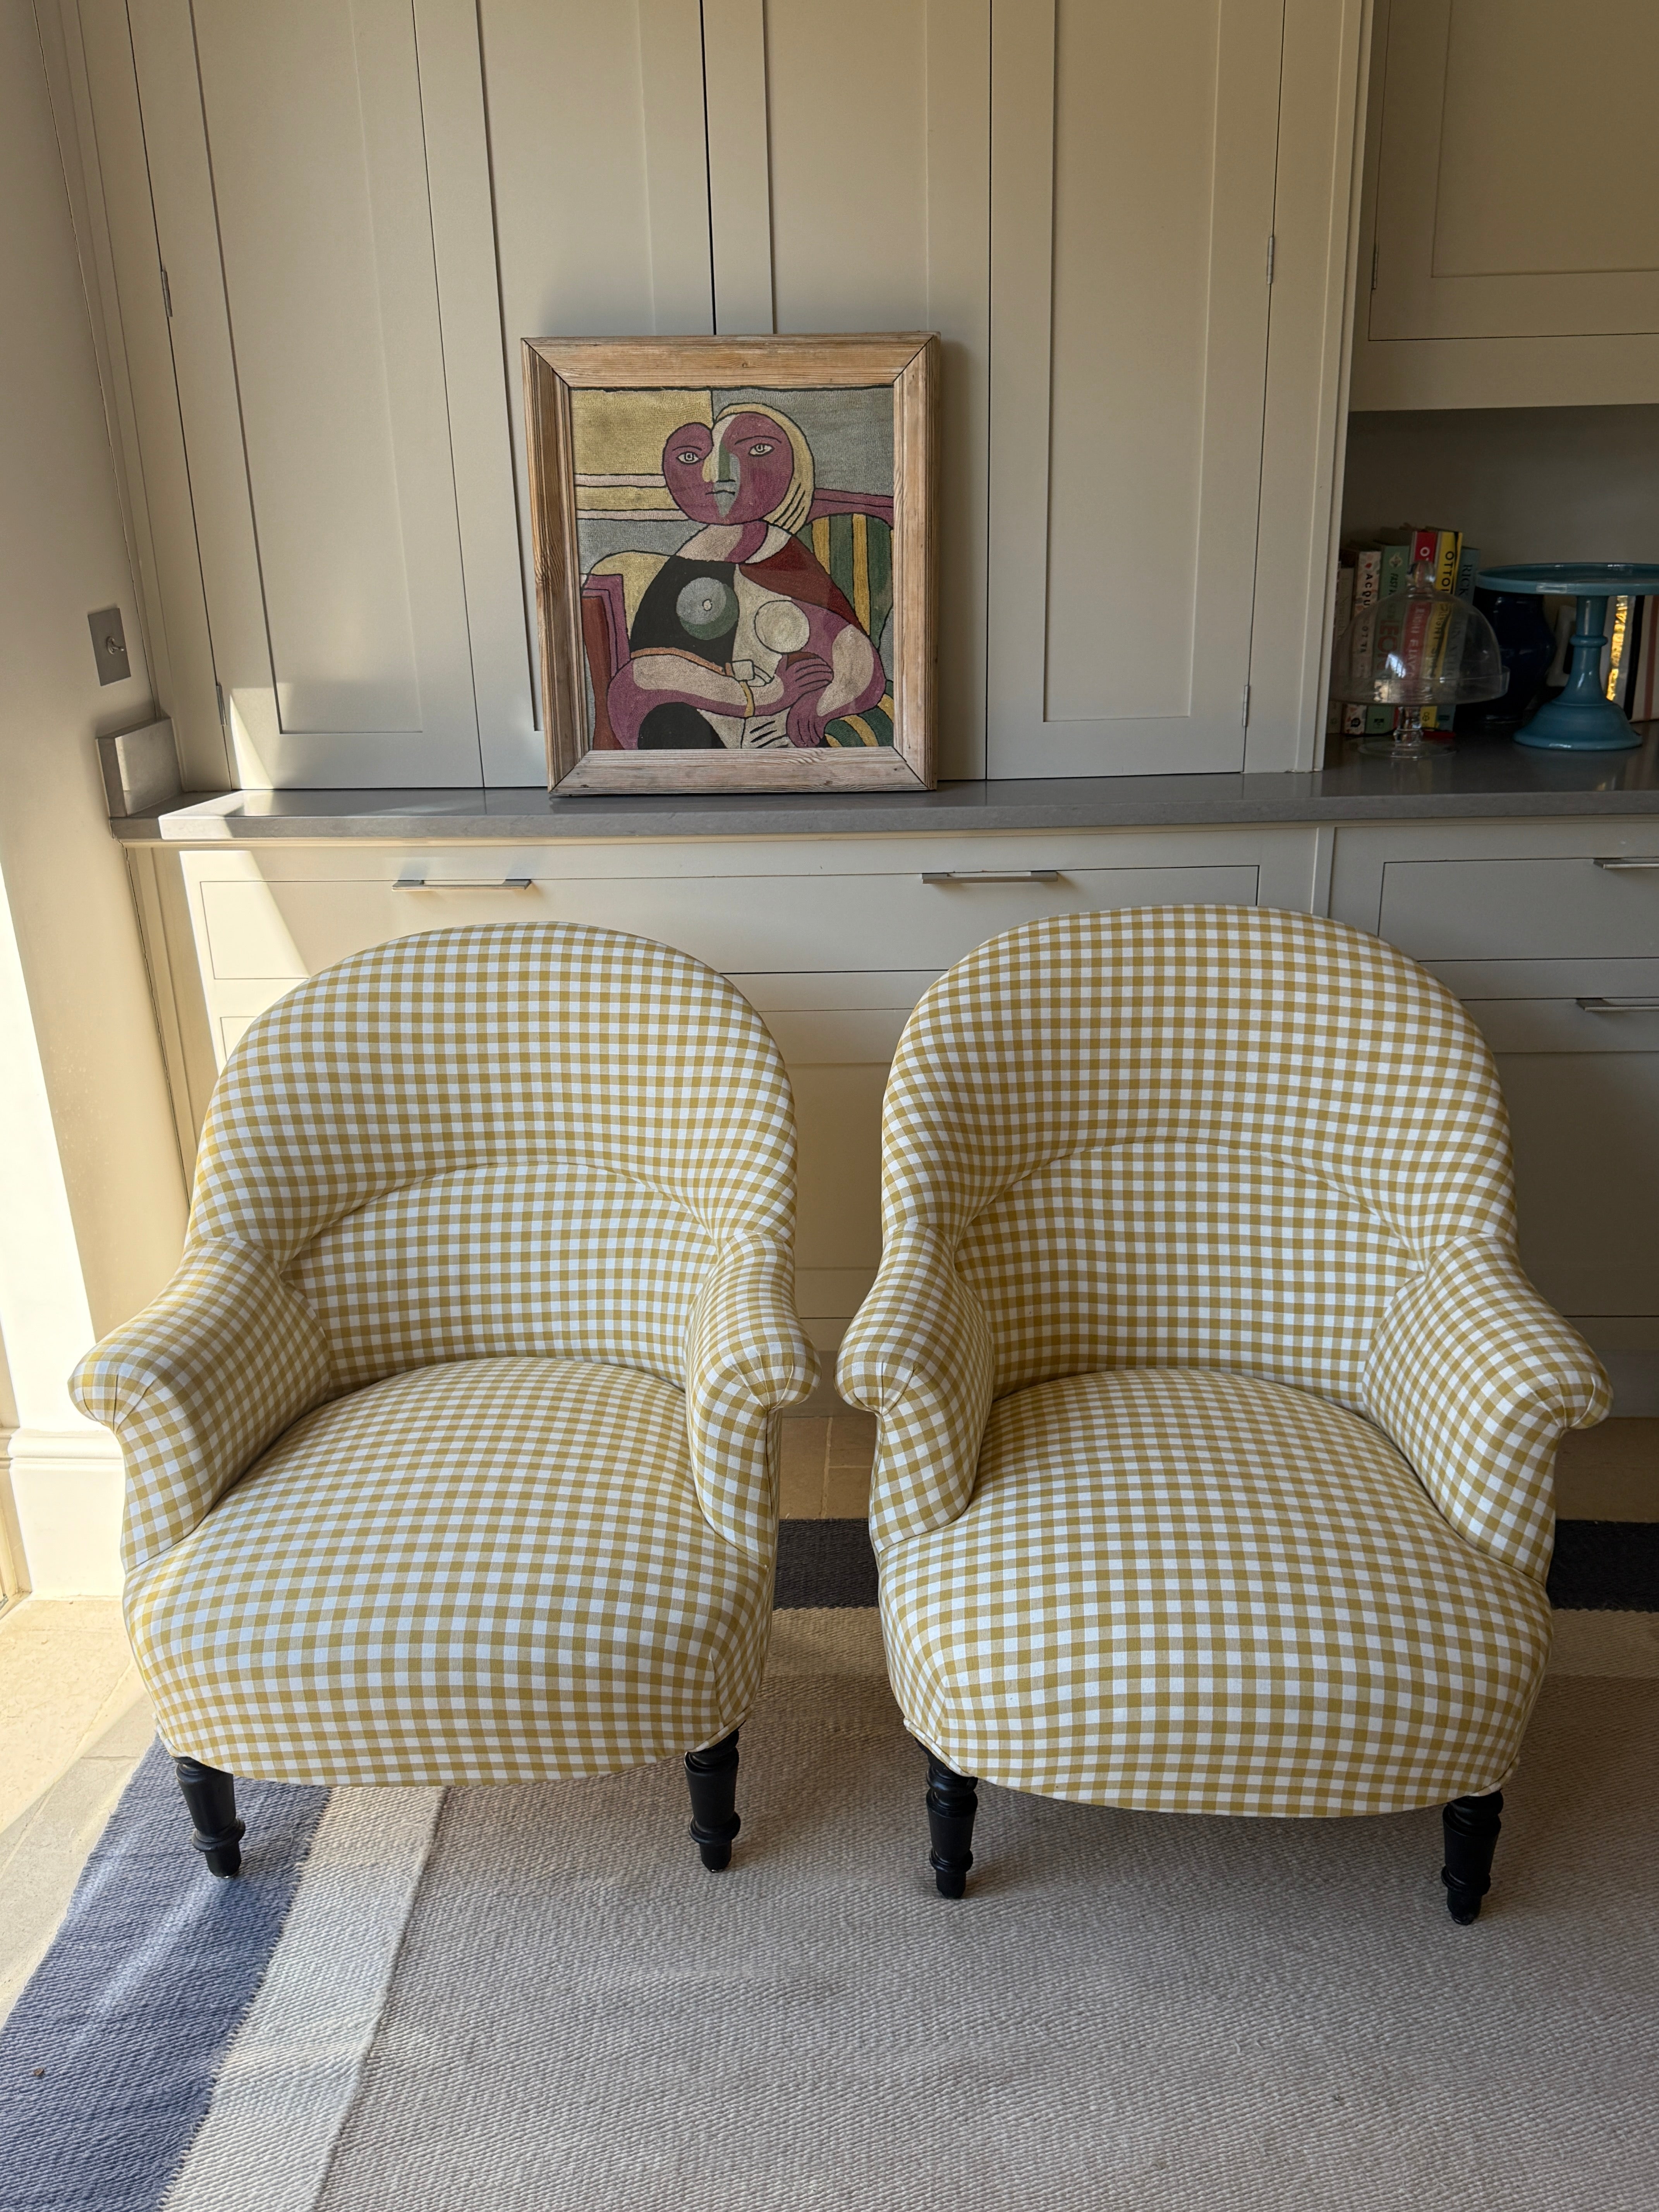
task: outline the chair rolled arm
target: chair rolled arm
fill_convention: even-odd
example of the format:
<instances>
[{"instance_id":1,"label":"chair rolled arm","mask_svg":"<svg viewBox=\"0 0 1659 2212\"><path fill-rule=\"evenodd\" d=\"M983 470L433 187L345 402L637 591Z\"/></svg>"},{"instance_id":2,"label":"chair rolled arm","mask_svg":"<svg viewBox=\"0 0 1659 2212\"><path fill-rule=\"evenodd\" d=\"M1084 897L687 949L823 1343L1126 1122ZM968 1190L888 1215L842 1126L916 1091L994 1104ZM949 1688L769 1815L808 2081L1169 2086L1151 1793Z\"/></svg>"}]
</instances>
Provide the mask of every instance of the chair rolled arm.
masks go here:
<instances>
[{"instance_id":1,"label":"chair rolled arm","mask_svg":"<svg viewBox=\"0 0 1659 2212\"><path fill-rule=\"evenodd\" d=\"M769 1557L775 1543L775 1502L769 1473L773 1416L811 1395L817 1374L817 1357L794 1310L792 1252L787 1247L767 1244L728 1247L716 1258L694 1303L688 1333L686 1404L693 1478L708 1523L733 1545L754 1556Z\"/></svg>"},{"instance_id":2,"label":"chair rolled arm","mask_svg":"<svg viewBox=\"0 0 1659 2212\"><path fill-rule=\"evenodd\" d=\"M902 1538L946 1525L962 1513L970 1499L993 1392L994 1349L989 1323L981 1303L957 1272L952 1254L932 1229L904 1228L890 1243L877 1279L842 1345L836 1378L842 1398L879 1416L879 1440L872 1477L871 1517L872 1540L878 1553Z\"/></svg>"},{"instance_id":3,"label":"chair rolled arm","mask_svg":"<svg viewBox=\"0 0 1659 2212\"><path fill-rule=\"evenodd\" d=\"M1553 1462L1562 1431L1595 1425L1608 1410L1611 1395L1605 1374L1582 1338L1540 1297L1506 1245L1472 1241L1446 1246L1396 1294L1377 1328L1364 1372L1364 1409L1411 1462L1447 1518L1474 1547L1541 1582L1547 1575L1553 1543Z\"/></svg>"},{"instance_id":4,"label":"chair rolled arm","mask_svg":"<svg viewBox=\"0 0 1659 2212\"><path fill-rule=\"evenodd\" d=\"M127 1474L122 1560L129 1572L185 1537L260 1454L300 1416L335 1393L328 1340L310 1308L280 1277L264 1253L234 1242L210 1239L193 1247L161 1295L82 1358L70 1382L71 1396L80 1411L113 1431L121 1445Z\"/></svg>"}]
</instances>

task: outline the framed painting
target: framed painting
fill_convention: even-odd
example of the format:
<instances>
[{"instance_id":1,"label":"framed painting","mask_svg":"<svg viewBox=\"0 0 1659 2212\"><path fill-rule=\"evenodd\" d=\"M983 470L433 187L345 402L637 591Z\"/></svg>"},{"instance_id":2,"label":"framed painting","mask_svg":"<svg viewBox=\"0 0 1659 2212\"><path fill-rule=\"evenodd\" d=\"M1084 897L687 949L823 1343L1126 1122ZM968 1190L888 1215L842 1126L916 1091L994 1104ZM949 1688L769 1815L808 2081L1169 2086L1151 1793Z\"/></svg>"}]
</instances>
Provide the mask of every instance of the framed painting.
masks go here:
<instances>
[{"instance_id":1,"label":"framed painting","mask_svg":"<svg viewBox=\"0 0 1659 2212\"><path fill-rule=\"evenodd\" d=\"M927 334L817 337L525 340L524 362L543 703L550 786L562 793L921 788L934 784L935 652L934 490L939 340Z\"/></svg>"}]
</instances>

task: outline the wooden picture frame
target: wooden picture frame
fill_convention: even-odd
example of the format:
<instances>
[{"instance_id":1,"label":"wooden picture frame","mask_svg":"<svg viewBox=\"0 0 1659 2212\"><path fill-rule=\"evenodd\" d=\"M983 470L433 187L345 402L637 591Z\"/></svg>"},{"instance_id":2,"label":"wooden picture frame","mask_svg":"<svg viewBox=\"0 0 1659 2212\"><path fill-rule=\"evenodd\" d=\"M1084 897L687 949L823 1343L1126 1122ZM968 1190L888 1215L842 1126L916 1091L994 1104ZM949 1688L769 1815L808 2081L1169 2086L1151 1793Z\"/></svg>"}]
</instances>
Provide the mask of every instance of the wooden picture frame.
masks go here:
<instances>
[{"instance_id":1,"label":"wooden picture frame","mask_svg":"<svg viewBox=\"0 0 1659 2212\"><path fill-rule=\"evenodd\" d=\"M550 787L563 793L930 789L935 782L938 337L915 334L523 341L532 528Z\"/></svg>"}]
</instances>

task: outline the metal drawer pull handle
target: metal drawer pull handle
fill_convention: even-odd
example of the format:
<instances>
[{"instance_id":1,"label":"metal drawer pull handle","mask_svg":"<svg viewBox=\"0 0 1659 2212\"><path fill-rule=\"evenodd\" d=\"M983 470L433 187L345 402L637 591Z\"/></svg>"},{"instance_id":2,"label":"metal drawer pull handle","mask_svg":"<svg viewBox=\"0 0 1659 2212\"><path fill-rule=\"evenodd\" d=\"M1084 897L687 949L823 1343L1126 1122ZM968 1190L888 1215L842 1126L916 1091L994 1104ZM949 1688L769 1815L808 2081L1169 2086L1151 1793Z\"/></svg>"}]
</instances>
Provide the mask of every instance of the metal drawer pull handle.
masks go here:
<instances>
[{"instance_id":1,"label":"metal drawer pull handle","mask_svg":"<svg viewBox=\"0 0 1659 2212\"><path fill-rule=\"evenodd\" d=\"M1002 870L923 872L920 879L925 884L1030 882L1053 882L1060 879L1061 872L1055 867Z\"/></svg>"},{"instance_id":2,"label":"metal drawer pull handle","mask_svg":"<svg viewBox=\"0 0 1659 2212\"><path fill-rule=\"evenodd\" d=\"M392 889L404 890L419 889L432 890L445 890L453 889L480 890L520 890L531 887L532 879L528 876L510 876L501 879L441 879L429 881L423 877L401 877L394 880Z\"/></svg>"},{"instance_id":3,"label":"metal drawer pull handle","mask_svg":"<svg viewBox=\"0 0 1659 2212\"><path fill-rule=\"evenodd\" d=\"M1629 1012L1659 1012L1659 996L1618 998L1599 997L1580 997L1576 1002L1579 1008L1584 1011L1601 1013L1613 1013Z\"/></svg>"},{"instance_id":4,"label":"metal drawer pull handle","mask_svg":"<svg viewBox=\"0 0 1659 2212\"><path fill-rule=\"evenodd\" d=\"M1621 857L1595 857L1592 864L1599 869L1613 872L1629 871L1659 871L1659 856Z\"/></svg>"}]
</instances>

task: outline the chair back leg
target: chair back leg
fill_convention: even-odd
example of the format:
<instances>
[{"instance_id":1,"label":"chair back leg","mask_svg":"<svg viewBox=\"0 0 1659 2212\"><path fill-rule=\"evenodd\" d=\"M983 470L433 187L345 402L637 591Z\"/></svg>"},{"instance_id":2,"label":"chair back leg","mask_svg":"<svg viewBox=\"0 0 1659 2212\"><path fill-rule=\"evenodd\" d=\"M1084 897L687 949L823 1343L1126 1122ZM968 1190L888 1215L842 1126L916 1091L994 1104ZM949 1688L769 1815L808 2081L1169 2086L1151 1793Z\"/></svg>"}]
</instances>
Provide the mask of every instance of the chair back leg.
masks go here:
<instances>
[{"instance_id":1,"label":"chair back leg","mask_svg":"<svg viewBox=\"0 0 1659 2212\"><path fill-rule=\"evenodd\" d=\"M239 1844L245 1832L245 1824L236 1816L234 1778L227 1773L185 1755L174 1758L175 1773L194 1827L193 1846L204 1854L209 1872L223 1878L237 1875L242 1863Z\"/></svg>"},{"instance_id":2,"label":"chair back leg","mask_svg":"<svg viewBox=\"0 0 1659 2212\"><path fill-rule=\"evenodd\" d=\"M710 1871L725 1870L730 1864L732 1843L742 1824L734 1809L738 1760L738 1730L733 1730L728 1736L708 1748L685 1753L685 1765L693 1814L689 1832L697 1844L703 1866Z\"/></svg>"},{"instance_id":3,"label":"chair back leg","mask_svg":"<svg viewBox=\"0 0 1659 2212\"><path fill-rule=\"evenodd\" d=\"M1502 1791L1483 1796L1460 1797L1446 1804L1443 1811L1445 1861L1441 1875L1451 1917L1461 1925L1471 1924L1480 1915L1482 1899L1490 1887L1491 1868L1501 1826Z\"/></svg>"},{"instance_id":4,"label":"chair back leg","mask_svg":"<svg viewBox=\"0 0 1659 2212\"><path fill-rule=\"evenodd\" d=\"M971 1840L977 1808L976 1778L957 1773L929 1751L927 1801L931 1844L930 1861L939 1895L955 1899L964 1895L967 1875L973 1863Z\"/></svg>"}]
</instances>

